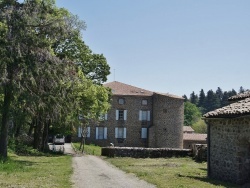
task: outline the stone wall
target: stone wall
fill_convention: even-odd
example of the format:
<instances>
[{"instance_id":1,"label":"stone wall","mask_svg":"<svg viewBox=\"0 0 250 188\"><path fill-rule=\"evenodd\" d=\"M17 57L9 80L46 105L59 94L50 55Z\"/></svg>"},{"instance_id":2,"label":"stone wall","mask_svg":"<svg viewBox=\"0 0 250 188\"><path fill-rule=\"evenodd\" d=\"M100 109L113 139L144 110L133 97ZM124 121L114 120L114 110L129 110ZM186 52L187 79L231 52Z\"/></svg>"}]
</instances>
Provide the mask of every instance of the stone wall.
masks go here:
<instances>
[{"instance_id":1,"label":"stone wall","mask_svg":"<svg viewBox=\"0 0 250 188\"><path fill-rule=\"evenodd\" d=\"M164 148L141 148L135 147L137 148L127 147L106 147L102 148L102 156L115 157L124 157L143 158L157 158L164 157L162 158L169 157L182 157L191 156L192 154L191 150L185 149Z\"/></svg>"},{"instance_id":2,"label":"stone wall","mask_svg":"<svg viewBox=\"0 0 250 188\"><path fill-rule=\"evenodd\" d=\"M152 133L153 133L150 137L149 147L158 147L179 148L183 148L183 134L184 112L184 104L182 99L178 98L169 97L165 95L158 94L154 94L153 99L153 116L154 114L153 122L153 127L150 128L153 129Z\"/></svg>"},{"instance_id":3,"label":"stone wall","mask_svg":"<svg viewBox=\"0 0 250 188\"><path fill-rule=\"evenodd\" d=\"M238 184L243 184L250 181L250 117L246 118L229 119L211 120L206 120L209 125L210 129L210 138L208 141L208 149L210 154L208 159L209 159L208 165L209 171L209 177Z\"/></svg>"}]
</instances>

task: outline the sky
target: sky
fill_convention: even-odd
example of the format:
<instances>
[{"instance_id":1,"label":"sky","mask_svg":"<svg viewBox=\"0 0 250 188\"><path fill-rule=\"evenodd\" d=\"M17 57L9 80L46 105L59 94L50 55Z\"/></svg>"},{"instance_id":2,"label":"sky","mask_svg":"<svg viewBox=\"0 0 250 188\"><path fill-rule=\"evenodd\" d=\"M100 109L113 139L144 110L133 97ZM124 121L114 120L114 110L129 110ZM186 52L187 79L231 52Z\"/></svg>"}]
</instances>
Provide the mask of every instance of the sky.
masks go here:
<instances>
[{"instance_id":1,"label":"sky","mask_svg":"<svg viewBox=\"0 0 250 188\"><path fill-rule=\"evenodd\" d=\"M214 91L219 87L224 91L228 91L232 89L239 90L240 86L250 90L250 0L211 0L207 1L195 0L57 0L55 5L68 9L73 15L78 15L79 19L85 21L87 27L82 33L83 39L93 52L99 54L103 54L106 58L110 68L111 73L108 77L108 82L117 81L151 91L174 94L180 96L185 94L189 97L193 91L198 95L202 88L205 92L211 89Z\"/></svg>"}]
</instances>

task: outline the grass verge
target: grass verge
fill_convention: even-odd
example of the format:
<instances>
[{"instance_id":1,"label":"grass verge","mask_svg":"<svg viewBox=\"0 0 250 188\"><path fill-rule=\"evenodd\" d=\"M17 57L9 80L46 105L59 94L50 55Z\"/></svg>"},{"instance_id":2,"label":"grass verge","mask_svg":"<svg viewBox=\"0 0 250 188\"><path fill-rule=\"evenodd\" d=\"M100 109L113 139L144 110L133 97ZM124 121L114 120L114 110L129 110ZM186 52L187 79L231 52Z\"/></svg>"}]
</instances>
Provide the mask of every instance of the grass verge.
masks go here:
<instances>
[{"instance_id":1,"label":"grass verge","mask_svg":"<svg viewBox=\"0 0 250 188\"><path fill-rule=\"evenodd\" d=\"M87 143L84 147L84 153L91 155L100 156L101 156L101 147L93 145L94 144L87 145ZM73 144L75 148L75 149L79 151L80 143L73 143Z\"/></svg>"},{"instance_id":2,"label":"grass verge","mask_svg":"<svg viewBox=\"0 0 250 188\"><path fill-rule=\"evenodd\" d=\"M134 173L137 177L155 185L159 188L201 188L224 187L238 187L235 185L231 184L209 179L207 177L207 163L198 163L194 161L190 158L159 158L155 159L149 158L144 159L126 158L105 158L105 160L109 162L118 167L124 171L128 173Z\"/></svg>"},{"instance_id":3,"label":"grass verge","mask_svg":"<svg viewBox=\"0 0 250 188\"><path fill-rule=\"evenodd\" d=\"M12 188L19 187L32 188L63 187L71 187L71 183L70 179L72 172L72 156L60 155L38 156L18 156L14 154L9 154L8 160L4 162L0 162L0 187L14 187Z\"/></svg>"}]
</instances>

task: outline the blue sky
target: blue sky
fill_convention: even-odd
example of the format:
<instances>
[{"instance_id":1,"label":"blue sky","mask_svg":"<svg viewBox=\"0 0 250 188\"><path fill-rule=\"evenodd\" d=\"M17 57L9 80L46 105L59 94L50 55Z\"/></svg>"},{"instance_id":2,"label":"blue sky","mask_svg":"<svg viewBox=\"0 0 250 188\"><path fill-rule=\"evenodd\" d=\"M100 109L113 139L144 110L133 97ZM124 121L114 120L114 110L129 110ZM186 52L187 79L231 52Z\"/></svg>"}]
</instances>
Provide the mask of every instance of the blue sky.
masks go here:
<instances>
[{"instance_id":1,"label":"blue sky","mask_svg":"<svg viewBox=\"0 0 250 188\"><path fill-rule=\"evenodd\" d=\"M188 97L193 90L197 95L202 88L206 92L211 89L215 91L220 86L224 92L234 88L237 92L242 85L245 89L250 89L250 10L250 0L211 0L207 1L195 0L77 0L56 0L57 7L64 7L74 14L86 22L87 27L83 34L83 39L94 53L104 54L111 68L111 74L108 78L108 83L114 80L149 90L159 92L169 93L181 96L185 93Z\"/></svg>"}]
</instances>

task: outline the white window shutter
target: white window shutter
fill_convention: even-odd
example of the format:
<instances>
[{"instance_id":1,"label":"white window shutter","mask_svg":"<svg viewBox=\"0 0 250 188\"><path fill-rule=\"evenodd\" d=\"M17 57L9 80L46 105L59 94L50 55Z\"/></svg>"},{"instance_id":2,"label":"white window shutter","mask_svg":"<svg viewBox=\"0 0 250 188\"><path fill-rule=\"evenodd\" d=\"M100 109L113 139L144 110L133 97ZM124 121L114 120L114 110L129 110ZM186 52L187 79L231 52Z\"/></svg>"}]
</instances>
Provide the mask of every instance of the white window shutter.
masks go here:
<instances>
[{"instance_id":1,"label":"white window shutter","mask_svg":"<svg viewBox=\"0 0 250 188\"><path fill-rule=\"evenodd\" d=\"M79 125L78 130L78 137L81 137L82 129Z\"/></svg>"},{"instance_id":2,"label":"white window shutter","mask_svg":"<svg viewBox=\"0 0 250 188\"><path fill-rule=\"evenodd\" d=\"M147 111L147 121L150 121L150 111Z\"/></svg>"},{"instance_id":3,"label":"white window shutter","mask_svg":"<svg viewBox=\"0 0 250 188\"><path fill-rule=\"evenodd\" d=\"M90 135L90 127L87 127L87 136L89 139Z\"/></svg>"},{"instance_id":4,"label":"white window shutter","mask_svg":"<svg viewBox=\"0 0 250 188\"><path fill-rule=\"evenodd\" d=\"M139 121L142 121L142 111L140 109L139 114Z\"/></svg>"},{"instance_id":5,"label":"white window shutter","mask_svg":"<svg viewBox=\"0 0 250 188\"><path fill-rule=\"evenodd\" d=\"M124 128L123 137L124 138L126 138L126 128Z\"/></svg>"},{"instance_id":6,"label":"white window shutter","mask_svg":"<svg viewBox=\"0 0 250 188\"><path fill-rule=\"evenodd\" d=\"M104 127L104 139L107 139L107 127Z\"/></svg>"},{"instance_id":7,"label":"white window shutter","mask_svg":"<svg viewBox=\"0 0 250 188\"><path fill-rule=\"evenodd\" d=\"M119 110L116 110L116 120L118 120L119 116Z\"/></svg>"},{"instance_id":8,"label":"white window shutter","mask_svg":"<svg viewBox=\"0 0 250 188\"><path fill-rule=\"evenodd\" d=\"M141 138L147 138L147 128L142 128L141 132L142 130L141 134Z\"/></svg>"},{"instance_id":9,"label":"white window shutter","mask_svg":"<svg viewBox=\"0 0 250 188\"><path fill-rule=\"evenodd\" d=\"M127 120L127 110L124 110L124 120Z\"/></svg>"},{"instance_id":10,"label":"white window shutter","mask_svg":"<svg viewBox=\"0 0 250 188\"><path fill-rule=\"evenodd\" d=\"M108 118L108 114L106 112L105 116L105 120L109 119Z\"/></svg>"},{"instance_id":11,"label":"white window shutter","mask_svg":"<svg viewBox=\"0 0 250 188\"><path fill-rule=\"evenodd\" d=\"M118 138L118 128L115 128L115 138Z\"/></svg>"},{"instance_id":12,"label":"white window shutter","mask_svg":"<svg viewBox=\"0 0 250 188\"><path fill-rule=\"evenodd\" d=\"M96 139L98 139L98 127L96 127Z\"/></svg>"}]
</instances>

